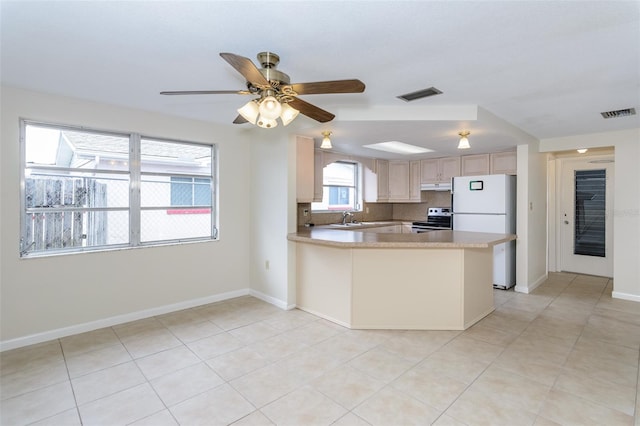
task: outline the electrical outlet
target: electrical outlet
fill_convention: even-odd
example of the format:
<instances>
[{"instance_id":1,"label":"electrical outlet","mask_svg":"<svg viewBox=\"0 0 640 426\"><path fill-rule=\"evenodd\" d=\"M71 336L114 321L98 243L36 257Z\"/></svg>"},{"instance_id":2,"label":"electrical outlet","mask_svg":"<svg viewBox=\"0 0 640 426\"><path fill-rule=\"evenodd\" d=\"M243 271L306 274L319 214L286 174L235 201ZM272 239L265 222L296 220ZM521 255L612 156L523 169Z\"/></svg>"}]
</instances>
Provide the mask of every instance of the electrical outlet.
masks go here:
<instances>
[{"instance_id":1,"label":"electrical outlet","mask_svg":"<svg viewBox=\"0 0 640 426\"><path fill-rule=\"evenodd\" d=\"M368 214L369 214L369 207L366 207L365 209L365 213Z\"/></svg>"},{"instance_id":2,"label":"electrical outlet","mask_svg":"<svg viewBox=\"0 0 640 426\"><path fill-rule=\"evenodd\" d=\"M308 209L304 209L303 212L303 216L306 217L308 216L309 212L309 210Z\"/></svg>"}]
</instances>

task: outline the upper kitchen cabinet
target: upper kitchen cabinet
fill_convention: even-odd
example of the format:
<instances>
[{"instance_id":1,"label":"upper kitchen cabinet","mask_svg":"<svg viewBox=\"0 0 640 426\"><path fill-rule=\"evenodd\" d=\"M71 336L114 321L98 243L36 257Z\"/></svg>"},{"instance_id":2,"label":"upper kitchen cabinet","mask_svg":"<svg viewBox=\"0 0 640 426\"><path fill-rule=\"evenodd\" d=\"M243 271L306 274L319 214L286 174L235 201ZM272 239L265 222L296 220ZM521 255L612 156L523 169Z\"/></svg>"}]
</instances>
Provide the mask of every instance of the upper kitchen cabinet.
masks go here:
<instances>
[{"instance_id":1,"label":"upper kitchen cabinet","mask_svg":"<svg viewBox=\"0 0 640 426\"><path fill-rule=\"evenodd\" d=\"M389 198L389 161L385 160L376 160L377 187L378 194L377 195L378 201L382 201L386 202Z\"/></svg>"},{"instance_id":2,"label":"upper kitchen cabinet","mask_svg":"<svg viewBox=\"0 0 640 426\"><path fill-rule=\"evenodd\" d=\"M420 202L420 161L389 161L389 202Z\"/></svg>"},{"instance_id":3,"label":"upper kitchen cabinet","mask_svg":"<svg viewBox=\"0 0 640 426\"><path fill-rule=\"evenodd\" d=\"M492 174L502 174L517 175L517 156L516 151L505 152L495 153L491 154L490 159L490 166Z\"/></svg>"},{"instance_id":4,"label":"upper kitchen cabinet","mask_svg":"<svg viewBox=\"0 0 640 426\"><path fill-rule=\"evenodd\" d=\"M314 171L315 167L314 148L314 141L312 138L297 136L296 139L296 191L298 203L306 203L314 201L315 188L314 187L315 178Z\"/></svg>"},{"instance_id":5,"label":"upper kitchen cabinet","mask_svg":"<svg viewBox=\"0 0 640 426\"><path fill-rule=\"evenodd\" d=\"M363 168L364 178L364 201L369 202L389 202L389 161L387 160L376 159L372 161L373 169L370 169L366 164Z\"/></svg>"},{"instance_id":6,"label":"upper kitchen cabinet","mask_svg":"<svg viewBox=\"0 0 640 426\"><path fill-rule=\"evenodd\" d=\"M479 154L477 155L470 155L461 157L462 172L461 175L463 176L486 175L490 173L490 154Z\"/></svg>"},{"instance_id":7,"label":"upper kitchen cabinet","mask_svg":"<svg viewBox=\"0 0 640 426\"><path fill-rule=\"evenodd\" d=\"M316 150L314 157L314 189L313 202L322 202L323 196L323 180L324 158L324 152L320 150Z\"/></svg>"},{"instance_id":8,"label":"upper kitchen cabinet","mask_svg":"<svg viewBox=\"0 0 640 426\"><path fill-rule=\"evenodd\" d=\"M420 177L421 170L421 166L420 161L410 161L409 191L410 201L421 202L421 190L420 186L421 182L421 175Z\"/></svg>"},{"instance_id":9,"label":"upper kitchen cabinet","mask_svg":"<svg viewBox=\"0 0 640 426\"><path fill-rule=\"evenodd\" d=\"M423 184L450 182L452 177L460 176L460 157L446 157L444 158L420 160L420 182Z\"/></svg>"}]
</instances>

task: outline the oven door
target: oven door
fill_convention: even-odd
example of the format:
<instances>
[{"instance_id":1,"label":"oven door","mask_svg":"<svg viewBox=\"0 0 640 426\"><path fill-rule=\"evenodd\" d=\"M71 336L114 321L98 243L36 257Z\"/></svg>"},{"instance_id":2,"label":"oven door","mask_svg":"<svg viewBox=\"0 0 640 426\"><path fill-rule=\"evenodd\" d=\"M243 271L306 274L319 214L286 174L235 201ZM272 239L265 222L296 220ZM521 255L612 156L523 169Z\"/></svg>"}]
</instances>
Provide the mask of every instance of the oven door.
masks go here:
<instances>
[{"instance_id":1,"label":"oven door","mask_svg":"<svg viewBox=\"0 0 640 426\"><path fill-rule=\"evenodd\" d=\"M413 223L412 228L412 233L421 233L440 230L451 230L451 228L449 227L440 226L436 225L431 225L424 222L420 222L422 223Z\"/></svg>"}]
</instances>

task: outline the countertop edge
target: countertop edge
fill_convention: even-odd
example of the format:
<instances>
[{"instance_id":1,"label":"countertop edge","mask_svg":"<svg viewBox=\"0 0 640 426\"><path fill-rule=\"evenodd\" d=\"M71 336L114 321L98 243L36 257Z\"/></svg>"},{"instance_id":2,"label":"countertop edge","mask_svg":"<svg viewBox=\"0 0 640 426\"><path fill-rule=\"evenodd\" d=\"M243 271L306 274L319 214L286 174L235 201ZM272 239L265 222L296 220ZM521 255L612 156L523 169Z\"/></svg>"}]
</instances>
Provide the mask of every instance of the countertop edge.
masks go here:
<instances>
[{"instance_id":1,"label":"countertop edge","mask_svg":"<svg viewBox=\"0 0 640 426\"><path fill-rule=\"evenodd\" d=\"M419 248L424 249L435 248L456 249L475 248L484 249L489 247L516 239L516 235L510 234L482 234L484 235L493 235L484 241L388 241L393 234L381 234L386 236L387 241L346 241L342 238L330 238L332 232L339 232L335 236L346 235L342 233L356 233L359 231L332 230L321 237L311 235L311 232L301 232L291 233L286 236L289 241L303 243L342 248ZM467 234L454 231L450 231L454 237L459 234ZM409 235L407 234L396 234L399 235Z\"/></svg>"}]
</instances>

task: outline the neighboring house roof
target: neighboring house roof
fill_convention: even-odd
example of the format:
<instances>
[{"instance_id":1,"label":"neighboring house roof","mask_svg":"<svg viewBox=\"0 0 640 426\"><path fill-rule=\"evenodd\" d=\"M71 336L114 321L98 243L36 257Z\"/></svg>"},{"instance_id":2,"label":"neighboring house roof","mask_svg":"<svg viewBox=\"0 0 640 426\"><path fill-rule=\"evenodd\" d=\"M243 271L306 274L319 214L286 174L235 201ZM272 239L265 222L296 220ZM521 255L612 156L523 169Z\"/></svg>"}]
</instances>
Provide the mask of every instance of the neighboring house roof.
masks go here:
<instances>
[{"instance_id":1,"label":"neighboring house roof","mask_svg":"<svg viewBox=\"0 0 640 426\"><path fill-rule=\"evenodd\" d=\"M110 156L121 158L129 156L129 140L128 136L113 135L108 135L96 133L71 131L66 130L62 132L62 137L76 154ZM209 160L211 151L209 146L199 146L191 144L185 144L183 145L173 141L169 142L144 138L142 141L142 155L150 160L165 161L197 162L200 164Z\"/></svg>"}]
</instances>

